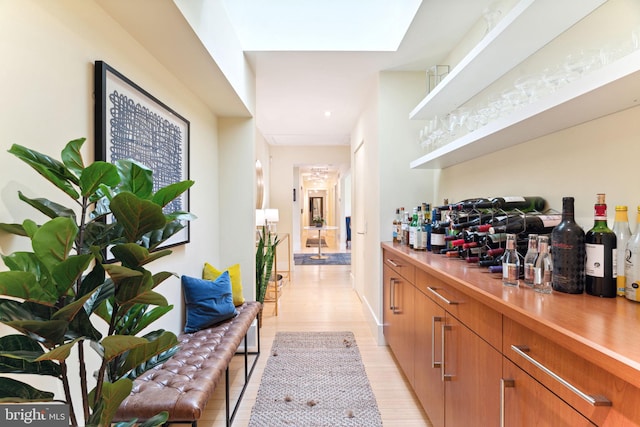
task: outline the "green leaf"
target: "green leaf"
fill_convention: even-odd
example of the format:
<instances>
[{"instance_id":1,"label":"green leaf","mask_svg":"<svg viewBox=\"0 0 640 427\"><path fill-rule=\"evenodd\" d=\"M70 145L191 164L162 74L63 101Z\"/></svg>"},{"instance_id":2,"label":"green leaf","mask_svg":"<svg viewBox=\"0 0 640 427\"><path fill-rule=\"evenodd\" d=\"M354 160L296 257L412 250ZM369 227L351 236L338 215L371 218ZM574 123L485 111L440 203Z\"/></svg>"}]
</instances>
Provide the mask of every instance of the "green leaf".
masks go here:
<instances>
[{"instance_id":1,"label":"green leaf","mask_svg":"<svg viewBox=\"0 0 640 427\"><path fill-rule=\"evenodd\" d=\"M0 377L0 403L17 402L52 401L55 393L39 390L23 382L4 377Z\"/></svg>"},{"instance_id":2,"label":"green leaf","mask_svg":"<svg viewBox=\"0 0 640 427\"><path fill-rule=\"evenodd\" d=\"M89 265L94 258L94 254L86 254L82 255L74 255L69 257L53 267L52 274L56 284L59 295L64 295L74 284L81 275L89 266Z\"/></svg>"},{"instance_id":3,"label":"green leaf","mask_svg":"<svg viewBox=\"0 0 640 427\"><path fill-rule=\"evenodd\" d=\"M128 243L124 244L118 245L111 249L112 254L119 260L121 261L123 265L132 268L137 268L142 266L162 257L169 255L173 252L169 250L159 251L150 254L147 249L134 243Z\"/></svg>"},{"instance_id":4,"label":"green leaf","mask_svg":"<svg viewBox=\"0 0 640 427\"><path fill-rule=\"evenodd\" d=\"M95 161L83 170L80 176L80 189L81 187L83 197L88 197L97 191L102 184L111 187L116 186L121 180L115 165L102 161Z\"/></svg>"},{"instance_id":5,"label":"green leaf","mask_svg":"<svg viewBox=\"0 0 640 427\"><path fill-rule=\"evenodd\" d=\"M117 374L119 378L125 375L130 371L155 356L172 348L178 344L178 341L176 337L173 333L166 331L162 331L161 335L152 341L148 341L146 344L137 347L128 352L124 363L119 368Z\"/></svg>"},{"instance_id":6,"label":"green leaf","mask_svg":"<svg viewBox=\"0 0 640 427\"><path fill-rule=\"evenodd\" d=\"M122 303L124 307L124 303L135 304L150 304L160 306L164 306L168 305L168 301L166 299L163 295L153 291L140 292L137 296L136 296Z\"/></svg>"},{"instance_id":7,"label":"green leaf","mask_svg":"<svg viewBox=\"0 0 640 427\"><path fill-rule=\"evenodd\" d=\"M14 143L8 152L15 155L26 163L42 176L75 200L79 199L79 195L72 184L78 185L78 179L68 171L64 164L48 156Z\"/></svg>"},{"instance_id":8,"label":"green leaf","mask_svg":"<svg viewBox=\"0 0 640 427\"><path fill-rule=\"evenodd\" d=\"M52 285L50 273L45 266L34 253L28 252L15 252L7 256L1 256L6 266L12 271L20 271L32 273L35 277L35 281L39 283L39 286L47 290L52 294L58 295Z\"/></svg>"},{"instance_id":9,"label":"green leaf","mask_svg":"<svg viewBox=\"0 0 640 427\"><path fill-rule=\"evenodd\" d=\"M80 310L84 309L85 304L92 296L92 294L87 294L65 306L59 310L53 315L52 320L64 320L70 322L76 315Z\"/></svg>"},{"instance_id":10,"label":"green leaf","mask_svg":"<svg viewBox=\"0 0 640 427\"><path fill-rule=\"evenodd\" d=\"M36 360L40 362L57 360L58 361L64 361L69 357L71 350L75 344L83 338L78 338L70 342L60 345L46 353L43 354Z\"/></svg>"},{"instance_id":11,"label":"green leaf","mask_svg":"<svg viewBox=\"0 0 640 427\"><path fill-rule=\"evenodd\" d=\"M44 375L59 377L61 376L60 365L49 361L34 361L39 357L44 354L42 347L36 342L25 335L13 334L0 337L0 373L20 373Z\"/></svg>"},{"instance_id":12,"label":"green leaf","mask_svg":"<svg viewBox=\"0 0 640 427\"><path fill-rule=\"evenodd\" d=\"M191 180L187 180L168 185L160 189L153 195L151 200L155 203L162 207L165 206L178 197L187 190L195 183Z\"/></svg>"},{"instance_id":13,"label":"green leaf","mask_svg":"<svg viewBox=\"0 0 640 427\"><path fill-rule=\"evenodd\" d=\"M153 288L154 288L163 282L170 277L179 277L177 274L164 271L163 271L153 275Z\"/></svg>"},{"instance_id":14,"label":"green leaf","mask_svg":"<svg viewBox=\"0 0 640 427\"><path fill-rule=\"evenodd\" d=\"M147 200L141 200L132 193L121 193L114 197L111 203L111 209L119 224L122 224L124 231L124 236L128 242L136 242L147 232L163 228L166 224L166 220L161 207Z\"/></svg>"},{"instance_id":15,"label":"green leaf","mask_svg":"<svg viewBox=\"0 0 640 427\"><path fill-rule=\"evenodd\" d=\"M167 221L189 221L197 219L196 215L189 212L179 211L175 211L164 215L167 217Z\"/></svg>"},{"instance_id":16,"label":"green leaf","mask_svg":"<svg viewBox=\"0 0 640 427\"><path fill-rule=\"evenodd\" d=\"M58 296L41 287L32 273L20 271L6 271L0 273L0 294L36 302L47 305L52 305L58 300Z\"/></svg>"},{"instance_id":17,"label":"green leaf","mask_svg":"<svg viewBox=\"0 0 640 427\"><path fill-rule=\"evenodd\" d=\"M164 228L153 231L144 235L142 239L142 245L150 250L157 248L158 246L166 241L178 232L185 228L185 225L179 221L171 221L167 222Z\"/></svg>"},{"instance_id":18,"label":"green leaf","mask_svg":"<svg viewBox=\"0 0 640 427\"><path fill-rule=\"evenodd\" d=\"M27 219L23 221L23 228L25 231L28 237L32 239L36 232L38 231L39 227L33 220Z\"/></svg>"},{"instance_id":19,"label":"green leaf","mask_svg":"<svg viewBox=\"0 0 640 427\"><path fill-rule=\"evenodd\" d=\"M143 276L143 272L126 267L115 264L108 264L103 266L105 270L114 282L114 283L119 284L122 280Z\"/></svg>"},{"instance_id":20,"label":"green leaf","mask_svg":"<svg viewBox=\"0 0 640 427\"><path fill-rule=\"evenodd\" d=\"M76 216L73 210L44 198L37 198L33 199L26 197L20 190L18 193L20 199L50 218L63 217L71 218L76 223Z\"/></svg>"},{"instance_id":21,"label":"green leaf","mask_svg":"<svg viewBox=\"0 0 640 427\"><path fill-rule=\"evenodd\" d=\"M104 338L101 342L104 352L103 356L105 360L109 361L118 356L137 347L146 345L149 341L144 338L134 336L122 335L112 335Z\"/></svg>"},{"instance_id":22,"label":"green leaf","mask_svg":"<svg viewBox=\"0 0 640 427\"><path fill-rule=\"evenodd\" d=\"M64 165L72 172L78 177L79 177L81 173L84 168L84 164L80 150L82 146L86 140L86 138L79 138L74 140L69 141L61 153L61 159Z\"/></svg>"},{"instance_id":23,"label":"green leaf","mask_svg":"<svg viewBox=\"0 0 640 427\"><path fill-rule=\"evenodd\" d=\"M100 418L96 425L103 426L107 426L111 424L111 421L118 408L122 402L130 393L132 389L133 383L130 379L123 378L113 383L105 382L104 381L99 403L101 407Z\"/></svg>"},{"instance_id":24,"label":"green leaf","mask_svg":"<svg viewBox=\"0 0 640 427\"><path fill-rule=\"evenodd\" d=\"M143 293L151 290L153 286L153 282L151 274L149 271L144 270L141 275L137 276L126 277L119 281L116 281L116 292L115 296L117 304L123 304L133 300Z\"/></svg>"},{"instance_id":25,"label":"green leaf","mask_svg":"<svg viewBox=\"0 0 640 427\"><path fill-rule=\"evenodd\" d=\"M78 228L74 221L69 218L58 217L51 220L42 225L34 235L32 239L32 246L36 254L51 272L57 264L68 258L70 252L73 247L74 241L78 233Z\"/></svg>"},{"instance_id":26,"label":"green leaf","mask_svg":"<svg viewBox=\"0 0 640 427\"><path fill-rule=\"evenodd\" d=\"M22 225L23 224L0 223L0 230L9 233L21 236L27 236L27 234Z\"/></svg>"},{"instance_id":27,"label":"green leaf","mask_svg":"<svg viewBox=\"0 0 640 427\"><path fill-rule=\"evenodd\" d=\"M44 344L47 348L51 348L55 345L60 343L63 339L68 326L68 322L61 320L49 320L45 321L29 320L25 320L23 321L14 321L4 322L4 323L33 338Z\"/></svg>"},{"instance_id":28,"label":"green leaf","mask_svg":"<svg viewBox=\"0 0 640 427\"><path fill-rule=\"evenodd\" d=\"M148 199L151 197L153 190L153 172L148 168L143 165L131 160L124 159L116 161L116 166L121 178L121 182L118 189L123 192L129 192L137 196L142 199Z\"/></svg>"}]
</instances>

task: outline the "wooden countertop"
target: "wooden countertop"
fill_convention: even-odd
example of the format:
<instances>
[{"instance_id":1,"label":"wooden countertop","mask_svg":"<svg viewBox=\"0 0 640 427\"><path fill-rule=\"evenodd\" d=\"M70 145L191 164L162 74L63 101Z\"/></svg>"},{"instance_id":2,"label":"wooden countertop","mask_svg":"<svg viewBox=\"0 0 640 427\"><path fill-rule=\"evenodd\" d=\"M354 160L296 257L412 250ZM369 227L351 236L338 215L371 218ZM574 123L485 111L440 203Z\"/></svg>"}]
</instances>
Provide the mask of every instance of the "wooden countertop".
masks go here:
<instances>
[{"instance_id":1,"label":"wooden countertop","mask_svg":"<svg viewBox=\"0 0 640 427\"><path fill-rule=\"evenodd\" d=\"M567 294L556 292L546 295L537 293L525 285L515 288L503 286L499 276L489 273L485 269L458 259L453 259L427 252L419 252L398 244L382 242L382 249L392 251L394 255L410 263L515 321L533 330L559 345L600 366L614 375L640 388L640 304L622 297L612 298L600 298L585 294Z\"/></svg>"}]
</instances>

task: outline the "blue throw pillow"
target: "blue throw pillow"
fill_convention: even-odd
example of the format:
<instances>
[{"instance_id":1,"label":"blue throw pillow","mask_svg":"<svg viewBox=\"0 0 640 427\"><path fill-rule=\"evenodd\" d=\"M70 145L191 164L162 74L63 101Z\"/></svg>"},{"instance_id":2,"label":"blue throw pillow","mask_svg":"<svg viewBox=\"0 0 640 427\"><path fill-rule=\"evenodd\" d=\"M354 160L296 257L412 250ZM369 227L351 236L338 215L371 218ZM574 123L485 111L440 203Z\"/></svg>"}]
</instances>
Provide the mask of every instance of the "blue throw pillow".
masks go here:
<instances>
[{"instance_id":1,"label":"blue throw pillow","mask_svg":"<svg viewBox=\"0 0 640 427\"><path fill-rule=\"evenodd\" d=\"M186 324L184 330L187 334L195 332L236 316L238 313L233 303L232 288L229 273L226 271L214 281L205 280L182 275L182 283L186 308Z\"/></svg>"}]
</instances>

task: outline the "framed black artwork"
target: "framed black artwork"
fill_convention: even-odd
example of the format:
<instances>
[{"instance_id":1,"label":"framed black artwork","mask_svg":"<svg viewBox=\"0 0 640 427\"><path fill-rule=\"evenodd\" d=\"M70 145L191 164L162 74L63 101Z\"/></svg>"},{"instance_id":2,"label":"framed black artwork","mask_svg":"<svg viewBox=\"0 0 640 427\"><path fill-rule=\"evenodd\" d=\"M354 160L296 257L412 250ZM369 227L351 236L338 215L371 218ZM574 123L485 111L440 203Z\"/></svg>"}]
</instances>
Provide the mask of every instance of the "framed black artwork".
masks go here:
<instances>
[{"instance_id":1,"label":"framed black artwork","mask_svg":"<svg viewBox=\"0 0 640 427\"><path fill-rule=\"evenodd\" d=\"M190 122L103 61L95 61L95 159L113 163L121 159L131 159L153 170L154 192L160 188L173 183L189 179L189 152ZM189 221L184 221L185 227L161 245L162 248L180 245L190 242ZM166 214L178 211L189 212L189 190L164 207Z\"/></svg>"}]
</instances>

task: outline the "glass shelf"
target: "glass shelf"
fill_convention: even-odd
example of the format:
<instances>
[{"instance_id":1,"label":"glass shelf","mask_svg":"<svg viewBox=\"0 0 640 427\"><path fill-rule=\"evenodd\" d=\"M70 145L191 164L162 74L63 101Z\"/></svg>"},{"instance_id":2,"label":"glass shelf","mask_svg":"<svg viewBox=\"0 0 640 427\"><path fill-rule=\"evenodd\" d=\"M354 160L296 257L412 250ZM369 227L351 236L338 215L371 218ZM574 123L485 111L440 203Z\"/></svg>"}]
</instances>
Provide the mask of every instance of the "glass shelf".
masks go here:
<instances>
[{"instance_id":1,"label":"glass shelf","mask_svg":"<svg viewBox=\"0 0 640 427\"><path fill-rule=\"evenodd\" d=\"M410 119L428 119L433 116L446 114L463 104L486 87L601 5L607 0L564 0L560 2L556 0L521 0L496 25L409 114Z\"/></svg>"},{"instance_id":2,"label":"glass shelf","mask_svg":"<svg viewBox=\"0 0 640 427\"><path fill-rule=\"evenodd\" d=\"M441 169L490 153L512 146L613 113L632 107L640 105L640 50L636 50L613 63L592 71L581 78L566 85L554 92L516 111L510 115L496 120L441 147L410 163L410 168Z\"/></svg>"}]
</instances>

